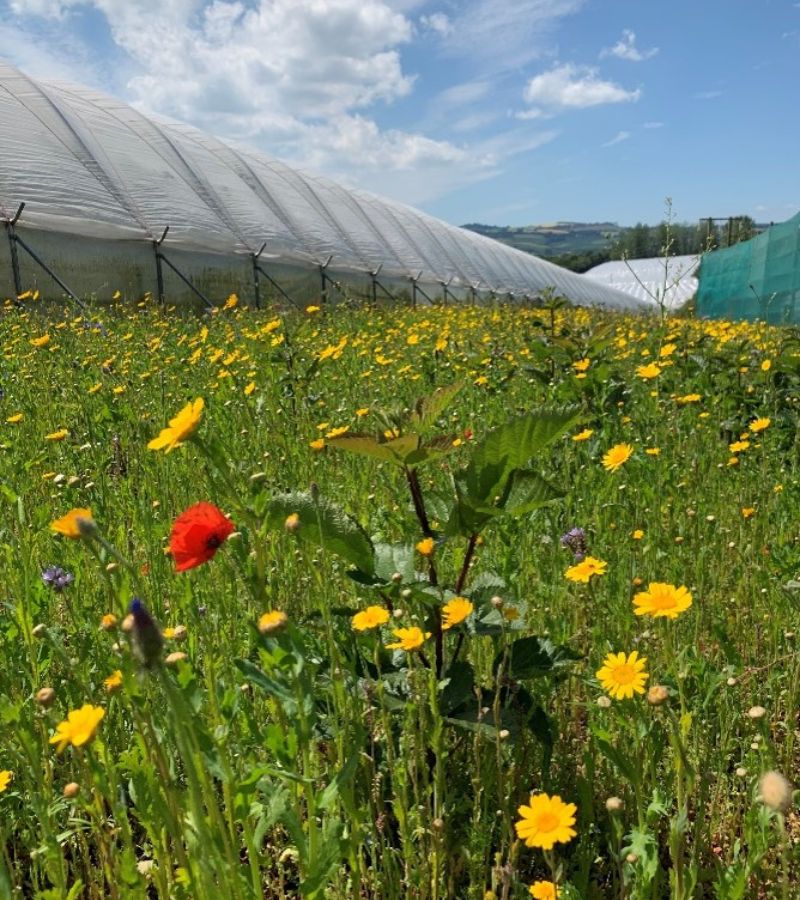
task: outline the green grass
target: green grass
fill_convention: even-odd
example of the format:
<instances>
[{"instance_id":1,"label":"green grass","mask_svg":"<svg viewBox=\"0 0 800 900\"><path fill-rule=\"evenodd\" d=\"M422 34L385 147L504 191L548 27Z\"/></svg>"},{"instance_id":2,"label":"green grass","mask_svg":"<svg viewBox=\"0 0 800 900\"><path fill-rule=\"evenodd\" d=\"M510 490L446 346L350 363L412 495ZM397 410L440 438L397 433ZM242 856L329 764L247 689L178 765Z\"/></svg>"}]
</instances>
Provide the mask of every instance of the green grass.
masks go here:
<instances>
[{"instance_id":1,"label":"green grass","mask_svg":"<svg viewBox=\"0 0 800 900\"><path fill-rule=\"evenodd\" d=\"M0 649L0 769L14 774L0 798L0 895L37 897L318 898L523 898L534 881L557 879L566 898L790 897L800 874L793 803L774 809L759 799L759 778L772 769L796 780L798 684L798 399L800 346L796 332L754 325L620 317L600 312L479 307L320 311L299 317L230 309L204 319L169 317L146 305L132 314L106 312L102 331L76 320L8 310L0 321L3 354L0 411ZM237 529L209 562L180 574L165 551L174 518L197 501L211 501L229 514ZM518 807L542 791L577 805L575 838L546 853L517 839ZM185 660L143 668L133 651L143 632L101 629L106 613L122 622L137 595L164 629L185 626L184 639L167 638L162 657L181 651ZM606 699L595 675L609 651L646 656L647 686L665 685L667 701ZM675 620L635 616L632 598L652 581L687 586L694 604ZM93 740L58 754L49 741L59 722L86 703L106 710ZM207 402L195 433L169 455L146 446L190 400ZM578 525L607 572L582 585L564 577L574 560L560 536ZM74 541L52 533L50 522L82 506L91 509L98 534ZM416 626L431 635L417 652L387 650L393 628ZM441 606L458 593L475 607L465 622L442 632ZM371 604L390 610L389 624L359 634L350 617ZM605 471L600 457L618 443L630 443L634 455L615 471ZM42 583L41 571L60 565L75 578L60 594ZM271 609L286 612L285 628L261 635L257 620ZM771 420L737 455L728 448L761 416ZM413 548L427 530L437 541L432 563ZM656 359L662 372L648 381L635 370ZM118 669L123 685L109 693L103 681ZM49 707L35 699L44 686L56 693ZM572 364L591 360L583 378ZM347 425L345 439L325 436ZM300 528L283 525L296 512Z\"/></svg>"}]
</instances>

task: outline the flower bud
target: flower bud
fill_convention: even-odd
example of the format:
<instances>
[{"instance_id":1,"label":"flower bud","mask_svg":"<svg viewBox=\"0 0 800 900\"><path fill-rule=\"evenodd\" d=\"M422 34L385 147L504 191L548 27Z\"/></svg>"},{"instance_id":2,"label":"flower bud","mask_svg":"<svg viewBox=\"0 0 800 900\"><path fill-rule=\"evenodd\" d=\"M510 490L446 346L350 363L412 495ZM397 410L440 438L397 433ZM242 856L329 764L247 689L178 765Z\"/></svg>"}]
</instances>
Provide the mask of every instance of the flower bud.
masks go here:
<instances>
[{"instance_id":1,"label":"flower bud","mask_svg":"<svg viewBox=\"0 0 800 900\"><path fill-rule=\"evenodd\" d=\"M43 687L36 693L35 697L36 703L45 708L51 707L56 697L55 690L51 687Z\"/></svg>"},{"instance_id":2,"label":"flower bud","mask_svg":"<svg viewBox=\"0 0 800 900\"><path fill-rule=\"evenodd\" d=\"M650 705L657 706L661 705L669 699L669 691L667 687L663 685L657 684L650 687L647 693L647 701Z\"/></svg>"},{"instance_id":3,"label":"flower bud","mask_svg":"<svg viewBox=\"0 0 800 900\"><path fill-rule=\"evenodd\" d=\"M178 663L186 661L188 657L186 653L180 651L176 651L167 655L165 659L165 665L172 667L177 666Z\"/></svg>"},{"instance_id":4,"label":"flower bud","mask_svg":"<svg viewBox=\"0 0 800 900\"><path fill-rule=\"evenodd\" d=\"M67 799L73 799L79 794L80 790L80 785L75 782L69 782L63 789L63 797Z\"/></svg>"},{"instance_id":5,"label":"flower bud","mask_svg":"<svg viewBox=\"0 0 800 900\"><path fill-rule=\"evenodd\" d=\"M102 616L100 626L101 629L107 632L114 630L117 627L118 621L117 617L113 613L109 613Z\"/></svg>"},{"instance_id":6,"label":"flower bud","mask_svg":"<svg viewBox=\"0 0 800 900\"><path fill-rule=\"evenodd\" d=\"M498 609L502 607L504 603L504 601L502 597L495 595L490 599L490 603L493 608Z\"/></svg>"},{"instance_id":7,"label":"flower bud","mask_svg":"<svg viewBox=\"0 0 800 900\"><path fill-rule=\"evenodd\" d=\"M606 801L606 808L608 812L613 813L619 812L624 808L624 804L621 798L615 796L611 796Z\"/></svg>"},{"instance_id":8,"label":"flower bud","mask_svg":"<svg viewBox=\"0 0 800 900\"><path fill-rule=\"evenodd\" d=\"M32 628L32 635L37 638L41 638L45 636L47 632L47 626L41 623Z\"/></svg>"},{"instance_id":9,"label":"flower bud","mask_svg":"<svg viewBox=\"0 0 800 900\"><path fill-rule=\"evenodd\" d=\"M759 720L763 718L766 714L766 710L763 706L755 705L748 710L747 715L750 719L755 720Z\"/></svg>"}]
</instances>

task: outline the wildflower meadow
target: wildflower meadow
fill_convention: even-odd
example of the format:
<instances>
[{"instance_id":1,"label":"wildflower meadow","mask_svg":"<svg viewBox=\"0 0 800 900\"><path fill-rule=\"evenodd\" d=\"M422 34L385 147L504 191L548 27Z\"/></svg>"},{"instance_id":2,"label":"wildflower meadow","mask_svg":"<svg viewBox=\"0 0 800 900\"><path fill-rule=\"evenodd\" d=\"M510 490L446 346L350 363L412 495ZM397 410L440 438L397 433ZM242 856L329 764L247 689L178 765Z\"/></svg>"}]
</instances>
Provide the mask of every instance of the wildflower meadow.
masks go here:
<instances>
[{"instance_id":1,"label":"wildflower meadow","mask_svg":"<svg viewBox=\"0 0 800 900\"><path fill-rule=\"evenodd\" d=\"M659 319L564 307L474 306L252 310L231 299L214 313L196 317L143 302L77 314L33 302L3 310L0 415L0 735L0 897L81 898L419 898L676 898L798 897L800 824L793 794L798 766L800 578L798 451L800 336L796 330L682 317Z\"/></svg>"}]
</instances>

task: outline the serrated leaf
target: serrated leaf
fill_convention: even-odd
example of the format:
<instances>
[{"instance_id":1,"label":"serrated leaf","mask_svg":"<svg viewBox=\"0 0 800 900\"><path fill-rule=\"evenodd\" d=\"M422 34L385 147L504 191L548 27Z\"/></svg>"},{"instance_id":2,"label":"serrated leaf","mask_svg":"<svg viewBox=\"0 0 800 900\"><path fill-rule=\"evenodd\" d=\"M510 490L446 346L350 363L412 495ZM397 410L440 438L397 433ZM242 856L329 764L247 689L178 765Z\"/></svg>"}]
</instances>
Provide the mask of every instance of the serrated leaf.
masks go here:
<instances>
[{"instance_id":1,"label":"serrated leaf","mask_svg":"<svg viewBox=\"0 0 800 900\"><path fill-rule=\"evenodd\" d=\"M484 437L475 447L463 481L468 496L473 506L493 506L496 498L503 495L507 481L513 471L526 465L530 459L576 423L581 415L580 407L572 405L561 407L545 407L507 422Z\"/></svg>"},{"instance_id":2,"label":"serrated leaf","mask_svg":"<svg viewBox=\"0 0 800 900\"><path fill-rule=\"evenodd\" d=\"M408 434L383 441L366 434L353 434L331 439L328 444L335 448L345 450L400 465L406 465L408 458L419 452L422 440L418 434Z\"/></svg>"},{"instance_id":3,"label":"serrated leaf","mask_svg":"<svg viewBox=\"0 0 800 900\"><path fill-rule=\"evenodd\" d=\"M507 493L502 503L502 508L505 514L515 517L523 515L566 496L566 492L558 488L537 473L527 469L518 469L512 475Z\"/></svg>"},{"instance_id":4,"label":"serrated leaf","mask_svg":"<svg viewBox=\"0 0 800 900\"><path fill-rule=\"evenodd\" d=\"M335 504L323 498L314 499L308 492L293 492L274 496L267 506L265 520L273 527L282 527L287 517L296 513L300 519L300 526L294 535L300 540L307 541L341 557L369 576L374 573L374 550L371 540L358 522Z\"/></svg>"},{"instance_id":5,"label":"serrated leaf","mask_svg":"<svg viewBox=\"0 0 800 900\"><path fill-rule=\"evenodd\" d=\"M457 382L450 385L440 387L431 394L417 401L411 416L411 421L419 430L423 432L433 425L454 398L463 387L463 382Z\"/></svg>"},{"instance_id":6,"label":"serrated leaf","mask_svg":"<svg viewBox=\"0 0 800 900\"><path fill-rule=\"evenodd\" d=\"M556 645L548 639L535 636L528 636L514 641L509 647L508 675L514 679L520 679L540 677L556 670L565 668L582 656L564 645ZM496 672L502 658L500 653L495 661L494 668Z\"/></svg>"}]
</instances>

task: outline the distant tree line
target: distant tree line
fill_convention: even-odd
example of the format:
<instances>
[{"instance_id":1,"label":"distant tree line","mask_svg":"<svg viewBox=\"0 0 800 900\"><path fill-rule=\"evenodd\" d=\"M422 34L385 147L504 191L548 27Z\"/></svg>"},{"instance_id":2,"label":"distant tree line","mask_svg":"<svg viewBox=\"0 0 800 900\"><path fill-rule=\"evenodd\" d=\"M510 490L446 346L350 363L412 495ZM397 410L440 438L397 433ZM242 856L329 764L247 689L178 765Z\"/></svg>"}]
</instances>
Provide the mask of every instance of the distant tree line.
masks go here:
<instances>
[{"instance_id":1,"label":"distant tree line","mask_svg":"<svg viewBox=\"0 0 800 900\"><path fill-rule=\"evenodd\" d=\"M670 255L695 255L751 239L760 229L750 216L737 216L724 221L704 219L695 224L662 222L653 226L640 223L621 231L606 249L596 249L565 253L549 257L549 261L576 272L584 272L604 262L626 258L636 259Z\"/></svg>"}]
</instances>

